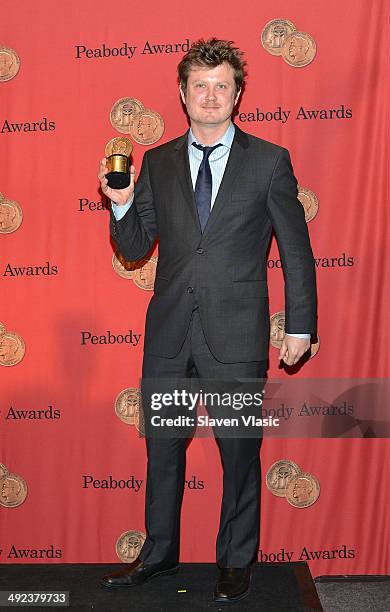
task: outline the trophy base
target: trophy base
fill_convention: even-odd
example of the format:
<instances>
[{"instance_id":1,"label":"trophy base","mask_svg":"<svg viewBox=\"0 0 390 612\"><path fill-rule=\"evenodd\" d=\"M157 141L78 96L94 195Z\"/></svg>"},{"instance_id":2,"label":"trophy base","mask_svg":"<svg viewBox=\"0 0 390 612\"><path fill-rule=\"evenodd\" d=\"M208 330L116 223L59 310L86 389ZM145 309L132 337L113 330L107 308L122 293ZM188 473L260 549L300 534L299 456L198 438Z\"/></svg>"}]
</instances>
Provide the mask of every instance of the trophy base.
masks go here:
<instances>
[{"instance_id":1,"label":"trophy base","mask_svg":"<svg viewBox=\"0 0 390 612\"><path fill-rule=\"evenodd\" d=\"M130 173L117 172L109 172L106 176L108 182L108 186L114 189L124 189L130 185Z\"/></svg>"}]
</instances>

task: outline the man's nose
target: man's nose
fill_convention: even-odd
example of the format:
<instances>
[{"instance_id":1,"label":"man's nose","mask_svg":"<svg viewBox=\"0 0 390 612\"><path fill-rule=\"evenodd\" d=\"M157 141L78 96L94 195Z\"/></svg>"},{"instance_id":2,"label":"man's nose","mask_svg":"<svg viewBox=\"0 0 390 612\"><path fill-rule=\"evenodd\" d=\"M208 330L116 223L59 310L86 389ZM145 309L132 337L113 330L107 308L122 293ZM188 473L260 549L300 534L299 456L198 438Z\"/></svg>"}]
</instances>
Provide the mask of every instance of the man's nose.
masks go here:
<instances>
[{"instance_id":1,"label":"man's nose","mask_svg":"<svg viewBox=\"0 0 390 612\"><path fill-rule=\"evenodd\" d=\"M206 93L206 99L215 99L215 95L216 96L214 88L210 87L209 87Z\"/></svg>"}]
</instances>

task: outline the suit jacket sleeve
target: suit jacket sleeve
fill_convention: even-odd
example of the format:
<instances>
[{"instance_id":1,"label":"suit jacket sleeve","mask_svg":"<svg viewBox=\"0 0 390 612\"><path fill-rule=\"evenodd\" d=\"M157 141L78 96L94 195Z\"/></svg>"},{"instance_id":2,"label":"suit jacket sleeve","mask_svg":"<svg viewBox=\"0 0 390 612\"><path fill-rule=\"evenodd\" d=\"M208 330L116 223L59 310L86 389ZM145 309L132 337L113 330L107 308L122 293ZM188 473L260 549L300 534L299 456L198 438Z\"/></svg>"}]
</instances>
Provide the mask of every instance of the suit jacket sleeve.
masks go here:
<instances>
[{"instance_id":1,"label":"suit jacket sleeve","mask_svg":"<svg viewBox=\"0 0 390 612\"><path fill-rule=\"evenodd\" d=\"M281 257L285 283L285 333L307 333L316 334L317 308L315 265L303 208L297 197L297 182L293 172L289 152L283 148L276 162L270 183L267 201L268 211L276 236Z\"/></svg>"},{"instance_id":2,"label":"suit jacket sleeve","mask_svg":"<svg viewBox=\"0 0 390 612\"><path fill-rule=\"evenodd\" d=\"M153 195L149 173L148 154L145 153L142 164L140 174L135 187L134 198L134 202L123 218L117 221L112 211L110 211L110 234L115 244L122 255L127 261L133 261L142 259L147 255L153 244L157 236L157 228L156 215L153 200Z\"/></svg>"}]
</instances>

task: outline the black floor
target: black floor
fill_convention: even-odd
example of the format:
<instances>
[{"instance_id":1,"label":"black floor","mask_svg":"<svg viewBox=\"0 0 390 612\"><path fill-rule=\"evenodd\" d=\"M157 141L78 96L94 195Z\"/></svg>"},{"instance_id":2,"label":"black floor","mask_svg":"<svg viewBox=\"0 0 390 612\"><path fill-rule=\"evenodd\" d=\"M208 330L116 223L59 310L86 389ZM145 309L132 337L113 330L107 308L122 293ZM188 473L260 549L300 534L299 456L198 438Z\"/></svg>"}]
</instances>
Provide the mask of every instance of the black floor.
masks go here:
<instances>
[{"instance_id":1,"label":"black floor","mask_svg":"<svg viewBox=\"0 0 390 612\"><path fill-rule=\"evenodd\" d=\"M253 570L251 590L249 596L234 604L217 604L213 602L212 595L217 574L217 570L215 564L181 564L179 573L173 576L159 577L139 587L124 589L107 590L99 586L99 579L105 574L114 571L124 565L60 564L43 565L9 564L1 566L0 590L70 590L70 608L38 607L28 608L32 610L42 610L69 609L81 612L86 612L92 610L100 612L193 612L204 610L222 610L233 609L250 612L255 611L272 612L322 610L310 572L306 562L293 563L257 564ZM20 607L1 607L1 610L22 610Z\"/></svg>"},{"instance_id":2,"label":"black floor","mask_svg":"<svg viewBox=\"0 0 390 612\"><path fill-rule=\"evenodd\" d=\"M315 582L318 594L325 612L390 612L390 576L376 576L368 575L366 576L336 576L318 577Z\"/></svg>"}]
</instances>

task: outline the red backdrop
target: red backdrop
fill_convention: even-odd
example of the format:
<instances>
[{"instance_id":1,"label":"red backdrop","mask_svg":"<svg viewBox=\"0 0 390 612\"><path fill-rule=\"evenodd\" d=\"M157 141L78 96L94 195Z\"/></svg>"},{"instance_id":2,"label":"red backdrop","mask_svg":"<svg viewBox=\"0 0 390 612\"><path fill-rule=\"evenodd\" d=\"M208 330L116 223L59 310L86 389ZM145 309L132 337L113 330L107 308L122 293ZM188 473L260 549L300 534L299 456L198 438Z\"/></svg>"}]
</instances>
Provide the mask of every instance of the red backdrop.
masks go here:
<instances>
[{"instance_id":1,"label":"red backdrop","mask_svg":"<svg viewBox=\"0 0 390 612\"><path fill-rule=\"evenodd\" d=\"M0 506L0 563L47 561L48 553L37 559L32 550L59 550L52 562L115 562L117 538L127 530L143 531L146 453L136 428L123 423L114 412L115 397L124 389L139 386L142 356L145 313L151 294L113 272L107 210L80 207L80 201L101 202L96 174L107 141L119 135L109 123L110 109L119 98L135 97L165 117L165 132L160 144L188 129L178 96L175 69L183 53L143 53L146 44L183 43L210 36L231 39L247 53L248 79L236 122L242 129L289 148L299 184L316 192L320 211L308 226L318 266L320 351L294 376L310 378L380 378L388 376L386 221L386 104L388 77L384 66L389 6L384 1L307 3L276 0L271 5L255 5L248 0L213 4L200 0L194 5L173 0L167 5L153 0L145 5L118 0L114 4L95 0L62 3L3 0L0 45L16 49L22 63L16 78L0 84L0 192L7 198L20 203L24 222L16 232L0 235L0 322L23 338L27 348L23 361L12 367L0 367L1 393L0 401L1 463L28 483L28 498L16 508ZM388 480L388 441L384 439L266 440L262 448L263 481L270 465L286 457L317 477L322 489L316 504L300 510L262 488L261 556L279 553L279 560L310 558L312 574L389 573ZM188 451L187 479L198 484L187 486L183 505L181 560L212 562L220 508L221 466L214 440L194 439ZM264 50L259 36L268 20L284 17L316 39L318 55L307 67L295 68ZM274 262L279 258L275 243L270 252L269 277L271 312L283 310L283 277ZM81 343L82 331L100 335L142 333L139 345ZM109 477L142 480L139 490L84 487L84 475L102 480ZM77 57L77 45L92 49L120 47L125 43L136 48L133 57ZM10 407L19 410L57 409L59 418L11 418ZM259 120L262 113L278 110L290 111L287 122ZM289 378L278 366L276 350L271 347L270 377ZM17 274L15 268L46 265L51 274ZM25 130L25 123L41 122L54 123L54 129ZM134 162L139 169L145 148L135 143ZM322 109L338 109L340 117L310 113Z\"/></svg>"}]
</instances>

